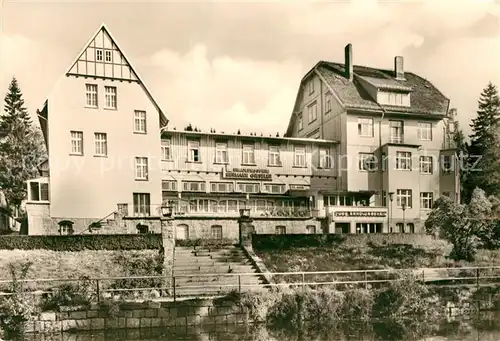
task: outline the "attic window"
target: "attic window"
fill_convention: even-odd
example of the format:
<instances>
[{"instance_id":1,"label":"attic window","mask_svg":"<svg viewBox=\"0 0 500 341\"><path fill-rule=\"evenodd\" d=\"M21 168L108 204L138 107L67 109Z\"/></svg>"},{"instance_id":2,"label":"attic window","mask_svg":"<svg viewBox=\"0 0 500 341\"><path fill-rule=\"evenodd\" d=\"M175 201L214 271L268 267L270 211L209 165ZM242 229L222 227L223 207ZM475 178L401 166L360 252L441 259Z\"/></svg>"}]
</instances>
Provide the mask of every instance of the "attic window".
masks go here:
<instances>
[{"instance_id":1,"label":"attic window","mask_svg":"<svg viewBox=\"0 0 500 341\"><path fill-rule=\"evenodd\" d=\"M410 95L406 93L398 92L383 91L379 91L378 94L378 100L379 104L385 105L396 106L410 106Z\"/></svg>"},{"instance_id":2,"label":"attic window","mask_svg":"<svg viewBox=\"0 0 500 341\"><path fill-rule=\"evenodd\" d=\"M103 50L101 49L96 49L96 61L102 61L103 59Z\"/></svg>"}]
</instances>

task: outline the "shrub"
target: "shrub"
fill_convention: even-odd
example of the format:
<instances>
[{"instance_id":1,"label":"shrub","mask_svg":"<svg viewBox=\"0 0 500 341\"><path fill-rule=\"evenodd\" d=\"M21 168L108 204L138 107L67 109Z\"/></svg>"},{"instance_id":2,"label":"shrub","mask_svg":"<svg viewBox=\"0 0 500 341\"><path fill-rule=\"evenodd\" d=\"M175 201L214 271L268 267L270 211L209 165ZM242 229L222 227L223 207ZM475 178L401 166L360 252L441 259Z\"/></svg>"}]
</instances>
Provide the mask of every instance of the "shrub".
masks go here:
<instances>
[{"instance_id":1,"label":"shrub","mask_svg":"<svg viewBox=\"0 0 500 341\"><path fill-rule=\"evenodd\" d=\"M344 241L345 237L337 234L294 234L280 235L254 234L252 237L252 243L254 248L258 250L283 250L302 247L329 247L340 244Z\"/></svg>"},{"instance_id":2,"label":"shrub","mask_svg":"<svg viewBox=\"0 0 500 341\"><path fill-rule=\"evenodd\" d=\"M341 310L340 314L343 318L353 320L365 320L370 318L372 314L372 310L374 299L372 291L365 289L353 289L347 291L343 293L343 301L341 306Z\"/></svg>"},{"instance_id":3,"label":"shrub","mask_svg":"<svg viewBox=\"0 0 500 341\"><path fill-rule=\"evenodd\" d=\"M61 306L88 306L93 299L95 299L95 293L93 290L93 285L88 277L81 277L79 281L75 283L66 283L54 288L50 293L43 295L40 306L43 311L53 310L51 311L58 311Z\"/></svg>"},{"instance_id":4,"label":"shrub","mask_svg":"<svg viewBox=\"0 0 500 341\"><path fill-rule=\"evenodd\" d=\"M35 304L32 296L25 290L24 281L32 264L33 263L27 262L26 263L16 264L9 264L9 269L12 280L9 287L10 296L3 298L0 302L0 326L8 337L20 337L24 332L24 325L26 321L28 321L35 311Z\"/></svg>"},{"instance_id":5,"label":"shrub","mask_svg":"<svg viewBox=\"0 0 500 341\"><path fill-rule=\"evenodd\" d=\"M129 234L127 235L65 235L61 236L57 235L49 236L7 236L0 238L0 250L12 250L16 249L23 250L29 250L40 249L56 251L72 251L95 250L131 250L158 249L162 249L162 239L161 234Z\"/></svg>"},{"instance_id":6,"label":"shrub","mask_svg":"<svg viewBox=\"0 0 500 341\"><path fill-rule=\"evenodd\" d=\"M228 246L231 246L235 244L234 240L226 238L220 239L192 239L180 240L176 240L176 246L183 247L193 247L210 248L215 249L224 248Z\"/></svg>"}]
</instances>

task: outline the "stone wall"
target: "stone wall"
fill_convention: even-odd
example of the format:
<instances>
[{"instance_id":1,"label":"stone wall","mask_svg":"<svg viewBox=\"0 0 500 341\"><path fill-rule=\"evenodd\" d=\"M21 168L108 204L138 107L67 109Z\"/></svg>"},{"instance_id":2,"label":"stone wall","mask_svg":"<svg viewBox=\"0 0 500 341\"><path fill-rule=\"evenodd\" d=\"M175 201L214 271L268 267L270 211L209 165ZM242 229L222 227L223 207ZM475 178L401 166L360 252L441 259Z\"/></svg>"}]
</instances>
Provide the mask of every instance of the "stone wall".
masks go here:
<instances>
[{"instance_id":1,"label":"stone wall","mask_svg":"<svg viewBox=\"0 0 500 341\"><path fill-rule=\"evenodd\" d=\"M342 245L354 247L362 247L367 245L367 243L382 244L409 244L413 246L432 249L442 249L449 246L447 242L443 240L437 239L430 235L423 234L395 233L385 233L383 234L343 234L342 237L345 238Z\"/></svg>"},{"instance_id":2,"label":"stone wall","mask_svg":"<svg viewBox=\"0 0 500 341\"><path fill-rule=\"evenodd\" d=\"M180 327L210 324L210 325L245 324L254 322L249 317L248 310L243 307L235 306L230 304L214 307L211 301L194 300L181 302L160 302L128 303L122 304L118 312L111 314L97 304L93 304L90 308L60 307L61 312L44 312L26 324L26 332L45 333L58 333L63 331L84 330L125 329L167 327Z\"/></svg>"}]
</instances>

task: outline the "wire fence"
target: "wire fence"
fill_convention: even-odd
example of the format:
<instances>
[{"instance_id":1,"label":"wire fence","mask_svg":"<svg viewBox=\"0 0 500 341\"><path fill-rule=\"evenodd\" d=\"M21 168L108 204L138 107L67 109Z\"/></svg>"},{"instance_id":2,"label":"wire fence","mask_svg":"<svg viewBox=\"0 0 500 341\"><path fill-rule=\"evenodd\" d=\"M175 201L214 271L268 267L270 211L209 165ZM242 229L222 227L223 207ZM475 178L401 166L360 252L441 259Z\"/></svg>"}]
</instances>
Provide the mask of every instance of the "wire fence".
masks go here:
<instances>
[{"instance_id":1,"label":"wire fence","mask_svg":"<svg viewBox=\"0 0 500 341\"><path fill-rule=\"evenodd\" d=\"M159 299L174 300L185 297L219 296L234 291L240 292L265 290L284 287L295 288L308 288L315 289L326 286L341 290L356 288L379 288L392 282L401 280L407 276L411 276L416 280L429 285L446 286L483 286L500 285L500 265L489 267L432 268L418 269L388 269L333 271L257 273L224 273L186 274L170 276L138 276L95 278L82 278L60 279L55 278L41 279L29 279L21 280L25 291L37 296L50 295L63 286L79 285L91 293L92 298L97 301L109 297L126 299ZM13 280L0 280L0 296L13 295L9 288ZM273 278L269 282L263 278Z\"/></svg>"}]
</instances>

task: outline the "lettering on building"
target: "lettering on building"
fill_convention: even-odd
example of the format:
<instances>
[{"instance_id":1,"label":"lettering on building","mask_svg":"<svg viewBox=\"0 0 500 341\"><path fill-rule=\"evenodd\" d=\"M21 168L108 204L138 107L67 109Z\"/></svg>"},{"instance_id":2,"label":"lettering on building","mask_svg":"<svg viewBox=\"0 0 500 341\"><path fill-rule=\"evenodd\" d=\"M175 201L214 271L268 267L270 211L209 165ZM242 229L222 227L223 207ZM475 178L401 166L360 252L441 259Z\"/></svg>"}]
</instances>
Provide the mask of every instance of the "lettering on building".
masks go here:
<instances>
[{"instance_id":1,"label":"lettering on building","mask_svg":"<svg viewBox=\"0 0 500 341\"><path fill-rule=\"evenodd\" d=\"M384 217L386 216L386 212L379 212L369 211L365 212L359 211L338 211L340 212L335 212L335 216L340 217Z\"/></svg>"},{"instance_id":2,"label":"lettering on building","mask_svg":"<svg viewBox=\"0 0 500 341\"><path fill-rule=\"evenodd\" d=\"M240 168L234 168L230 171L223 171L223 178L228 179L240 179L261 180L272 180L272 175L268 169L262 169Z\"/></svg>"}]
</instances>

